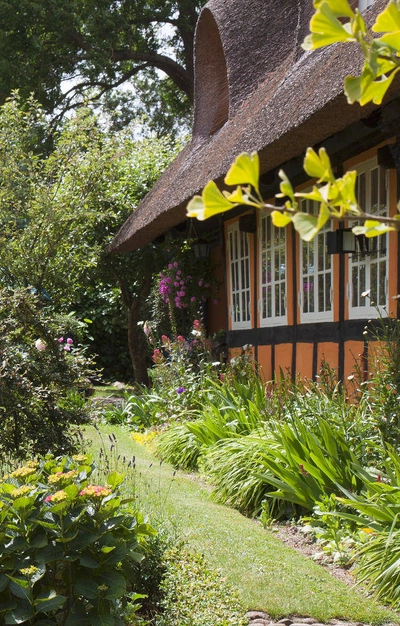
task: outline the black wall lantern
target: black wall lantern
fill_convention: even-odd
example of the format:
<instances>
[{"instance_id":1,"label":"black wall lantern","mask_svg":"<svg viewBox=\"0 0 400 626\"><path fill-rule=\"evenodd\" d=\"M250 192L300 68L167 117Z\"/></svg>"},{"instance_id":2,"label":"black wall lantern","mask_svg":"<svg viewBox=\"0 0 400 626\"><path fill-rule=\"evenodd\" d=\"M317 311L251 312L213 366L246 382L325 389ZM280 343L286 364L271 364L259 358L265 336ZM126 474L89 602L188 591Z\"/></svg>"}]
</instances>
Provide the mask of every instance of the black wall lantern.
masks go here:
<instances>
[{"instance_id":1,"label":"black wall lantern","mask_svg":"<svg viewBox=\"0 0 400 626\"><path fill-rule=\"evenodd\" d=\"M209 243L206 240L202 239L197 239L199 240L194 241L192 245L192 246L194 253L196 259L205 259L209 257L209 253L210 249Z\"/></svg>"},{"instance_id":2,"label":"black wall lantern","mask_svg":"<svg viewBox=\"0 0 400 626\"><path fill-rule=\"evenodd\" d=\"M327 250L328 254L360 253L365 254L369 252L368 241L364 235L360 235L356 236L351 229L338 229L335 231L327 233Z\"/></svg>"}]
</instances>

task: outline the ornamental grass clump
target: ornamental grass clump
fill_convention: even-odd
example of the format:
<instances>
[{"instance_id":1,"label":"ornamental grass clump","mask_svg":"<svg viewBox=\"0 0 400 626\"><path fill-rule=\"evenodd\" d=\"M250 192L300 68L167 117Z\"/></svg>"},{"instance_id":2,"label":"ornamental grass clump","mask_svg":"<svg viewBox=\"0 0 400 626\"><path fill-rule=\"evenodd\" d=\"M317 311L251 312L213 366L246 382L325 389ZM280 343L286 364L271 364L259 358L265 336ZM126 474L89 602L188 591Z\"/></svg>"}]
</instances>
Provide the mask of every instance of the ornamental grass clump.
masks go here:
<instances>
[{"instance_id":1,"label":"ornamental grass clump","mask_svg":"<svg viewBox=\"0 0 400 626\"><path fill-rule=\"evenodd\" d=\"M3 478L0 483L0 622L4 624L82 626L108 625L113 626L124 625L121 616L127 600L137 600L135 593L138 575L137 564L143 559L147 540L155 533L131 502L132 498L124 498L120 490L124 477L116 472L109 473L104 484L95 484L93 477L94 466L90 457L83 455L56 458L48 455L40 461L30 461Z\"/></svg>"}]
</instances>

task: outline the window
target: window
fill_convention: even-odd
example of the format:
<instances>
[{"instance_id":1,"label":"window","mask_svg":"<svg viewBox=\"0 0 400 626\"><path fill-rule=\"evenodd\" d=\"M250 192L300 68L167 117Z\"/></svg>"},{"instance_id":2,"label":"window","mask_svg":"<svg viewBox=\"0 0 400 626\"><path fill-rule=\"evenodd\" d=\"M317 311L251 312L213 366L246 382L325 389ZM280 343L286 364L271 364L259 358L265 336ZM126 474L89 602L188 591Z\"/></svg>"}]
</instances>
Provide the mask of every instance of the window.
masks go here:
<instances>
[{"instance_id":1,"label":"window","mask_svg":"<svg viewBox=\"0 0 400 626\"><path fill-rule=\"evenodd\" d=\"M358 0L358 7L360 11L361 13L374 3L375 0Z\"/></svg>"},{"instance_id":2,"label":"window","mask_svg":"<svg viewBox=\"0 0 400 626\"><path fill-rule=\"evenodd\" d=\"M259 301L260 325L262 326L286 323L286 229L282 228L277 228L273 225L270 216L264 215L261 219L259 232L260 260L260 297Z\"/></svg>"},{"instance_id":3,"label":"window","mask_svg":"<svg viewBox=\"0 0 400 626\"><path fill-rule=\"evenodd\" d=\"M349 283L348 287L349 307L349 318L377 317L376 305L384 308L387 304L387 283L388 269L387 234L371 239L365 239L359 247L359 251L349 256ZM387 215L387 195L386 174L385 170L377 165L376 158L357 168L358 172L357 181L357 199L362 209L366 212ZM362 296L368 291L370 297Z\"/></svg>"},{"instance_id":4,"label":"window","mask_svg":"<svg viewBox=\"0 0 400 626\"><path fill-rule=\"evenodd\" d=\"M232 329L248 328L251 326L250 303L250 261L249 238L247 233L240 232L238 223L231 226L228 230L228 241L230 284L230 312L232 323Z\"/></svg>"},{"instance_id":5,"label":"window","mask_svg":"<svg viewBox=\"0 0 400 626\"><path fill-rule=\"evenodd\" d=\"M300 241L300 281L299 304L301 312L301 322L328 321L333 319L332 294L332 256L327 254L326 235L330 228L330 221L310 242ZM301 199L301 210L311 214L318 215L318 206L316 202L306 199Z\"/></svg>"}]
</instances>

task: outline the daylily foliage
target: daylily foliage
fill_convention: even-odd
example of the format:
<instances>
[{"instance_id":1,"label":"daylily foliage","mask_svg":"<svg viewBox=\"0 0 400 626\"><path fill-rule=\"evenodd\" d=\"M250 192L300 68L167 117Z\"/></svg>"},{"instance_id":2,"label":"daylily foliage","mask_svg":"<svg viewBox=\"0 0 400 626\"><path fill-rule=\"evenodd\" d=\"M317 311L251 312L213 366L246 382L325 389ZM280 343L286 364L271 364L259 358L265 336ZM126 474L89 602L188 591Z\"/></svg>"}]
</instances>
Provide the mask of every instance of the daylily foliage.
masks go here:
<instances>
[{"instance_id":1,"label":"daylily foliage","mask_svg":"<svg viewBox=\"0 0 400 626\"><path fill-rule=\"evenodd\" d=\"M310 241L324 226L328 220L356 220L363 223L352 228L356 235L363 234L368 237L374 237L392 230L400 230L400 215L387 217L364 213L356 198L356 171L348 171L341 177L335 178L330 160L323 147L318 152L308 147L304 161L304 170L315 182L310 193L295 193L290 181L284 172L280 171L280 192L276 197L284 200L283 207L264 203L259 188L259 159L256 153L239 155L225 177L224 184L237 187L232 192L221 191L212 180L205 186L201 196L197 195L188 203L187 216L203 220L241 205L266 210L270 213L274 226L285 227L291 222L303 240ZM369 31L359 10L353 11L347 0L314 0L315 13L310 21L310 32L303 44L304 49L311 50L342 42L356 43L361 47L364 57L364 65L360 77L349 76L345 78L344 89L349 103L359 102L362 106L368 103L380 104L395 76L400 70L400 0L391 0L377 18ZM311 215L300 210L299 198L305 198L317 202L319 206L318 215ZM380 33L381 37L374 37L372 33Z\"/></svg>"}]
</instances>

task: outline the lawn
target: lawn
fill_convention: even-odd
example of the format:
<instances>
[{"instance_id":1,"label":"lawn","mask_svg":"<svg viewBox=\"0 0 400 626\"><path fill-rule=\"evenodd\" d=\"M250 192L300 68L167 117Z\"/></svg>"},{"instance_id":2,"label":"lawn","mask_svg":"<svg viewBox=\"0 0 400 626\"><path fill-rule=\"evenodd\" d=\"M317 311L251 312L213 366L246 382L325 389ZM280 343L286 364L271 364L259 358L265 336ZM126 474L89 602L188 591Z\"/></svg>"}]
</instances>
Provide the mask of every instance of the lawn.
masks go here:
<instances>
[{"instance_id":1,"label":"lawn","mask_svg":"<svg viewBox=\"0 0 400 626\"><path fill-rule=\"evenodd\" d=\"M134 442L129 432L116 426L101 426L100 432L89 426L84 433L94 454L101 448L106 451L111 467L121 465L123 458L131 460L134 455L136 467L129 488L137 494L141 508L148 512L154 525L167 525L177 538L184 539L190 548L203 554L211 566L219 569L230 584L239 591L241 600L247 609L257 609L265 611L275 618L291 615L309 616L322 621L337 618L374 624L391 622L400 624L400 616L392 611L379 606L353 588L334 578L318 564L304 557L278 540L271 531L265 529L255 521L245 517L233 509L214 503L210 496L210 491L197 475L178 472L167 464L159 462L145 447Z\"/></svg>"}]
</instances>

